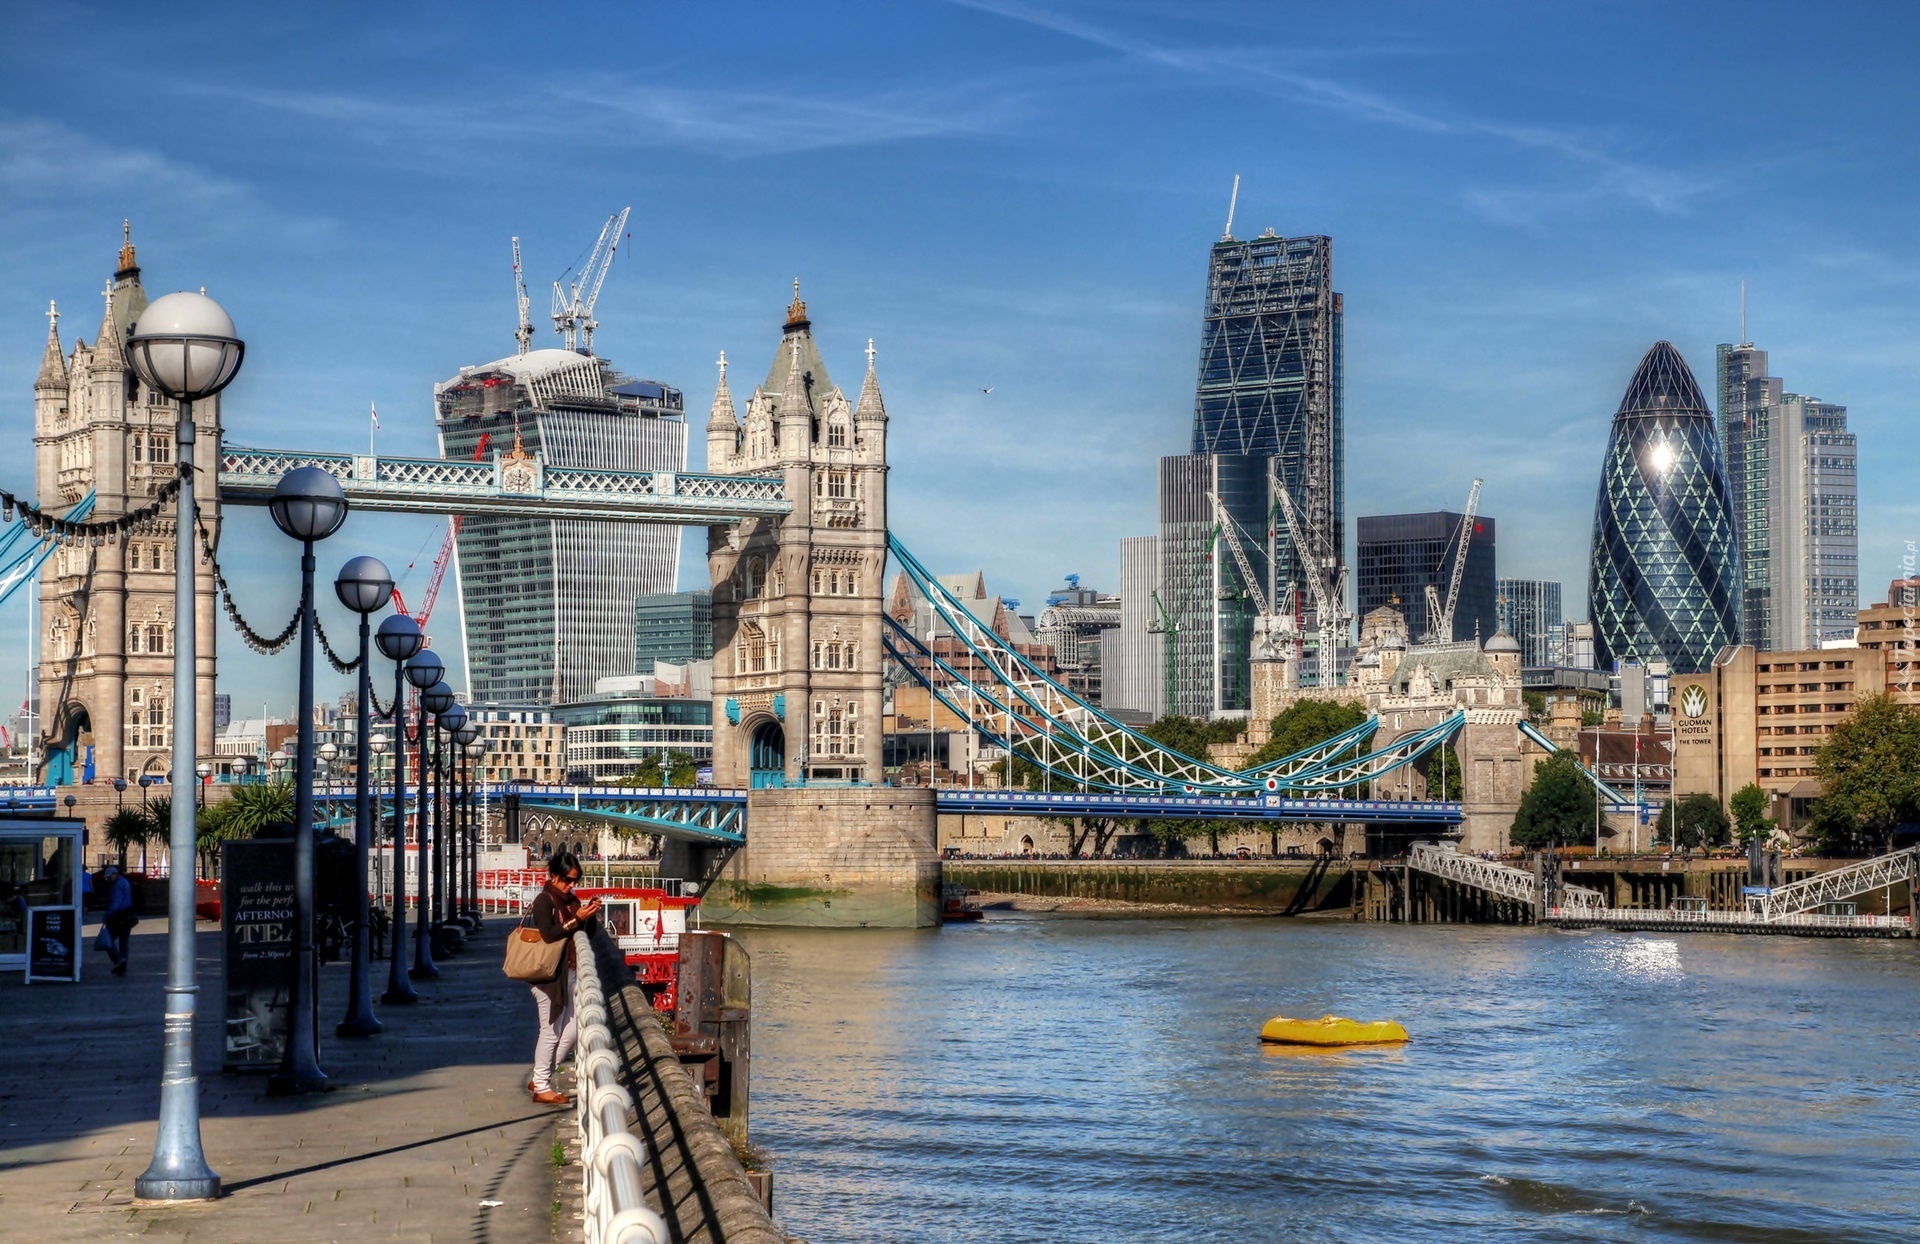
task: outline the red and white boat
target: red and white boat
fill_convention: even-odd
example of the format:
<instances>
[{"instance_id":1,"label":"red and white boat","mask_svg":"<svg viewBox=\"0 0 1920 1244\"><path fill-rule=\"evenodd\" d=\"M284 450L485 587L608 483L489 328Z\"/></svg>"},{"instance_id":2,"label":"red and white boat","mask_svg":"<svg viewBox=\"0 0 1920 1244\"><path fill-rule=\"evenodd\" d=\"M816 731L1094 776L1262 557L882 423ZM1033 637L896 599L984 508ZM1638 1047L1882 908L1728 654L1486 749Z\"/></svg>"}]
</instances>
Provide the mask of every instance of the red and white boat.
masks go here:
<instances>
[{"instance_id":1,"label":"red and white boat","mask_svg":"<svg viewBox=\"0 0 1920 1244\"><path fill-rule=\"evenodd\" d=\"M672 1014L677 1002L679 936L690 928L698 929L698 887L665 878L657 885L582 887L576 891L583 899L599 897L602 904L599 917L603 929L618 943L635 977L656 1011Z\"/></svg>"}]
</instances>

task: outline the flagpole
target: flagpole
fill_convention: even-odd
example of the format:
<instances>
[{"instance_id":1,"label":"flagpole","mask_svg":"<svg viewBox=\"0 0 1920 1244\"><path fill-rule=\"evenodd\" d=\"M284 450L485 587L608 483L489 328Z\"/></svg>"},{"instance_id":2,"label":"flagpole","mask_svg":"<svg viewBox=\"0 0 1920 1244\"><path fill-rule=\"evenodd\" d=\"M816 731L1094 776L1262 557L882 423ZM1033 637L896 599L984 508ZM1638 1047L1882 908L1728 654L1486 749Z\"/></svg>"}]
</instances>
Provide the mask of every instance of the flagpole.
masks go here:
<instances>
[{"instance_id":1,"label":"flagpole","mask_svg":"<svg viewBox=\"0 0 1920 1244\"><path fill-rule=\"evenodd\" d=\"M377 404L370 402L369 457L376 456L375 439L378 427Z\"/></svg>"}]
</instances>

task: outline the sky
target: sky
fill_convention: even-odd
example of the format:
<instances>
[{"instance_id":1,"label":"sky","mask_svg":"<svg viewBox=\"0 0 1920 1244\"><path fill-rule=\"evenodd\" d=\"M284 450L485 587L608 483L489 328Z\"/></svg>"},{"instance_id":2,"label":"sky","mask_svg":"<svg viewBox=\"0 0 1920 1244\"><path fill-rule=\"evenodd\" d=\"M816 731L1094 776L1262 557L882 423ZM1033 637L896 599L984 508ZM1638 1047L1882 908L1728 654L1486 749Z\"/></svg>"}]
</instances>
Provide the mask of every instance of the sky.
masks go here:
<instances>
[{"instance_id":1,"label":"sky","mask_svg":"<svg viewBox=\"0 0 1920 1244\"><path fill-rule=\"evenodd\" d=\"M1563 581L1569 613L1582 611L1594 496L1608 423L1638 359L1656 339L1673 340L1711 395L1715 344L1737 340L1744 280L1750 329L1789 389L1846 405L1860 439L1862 591L1878 597L1920 531L1920 441L1911 410L1920 348L1920 260L1914 242L1917 10L1899 4L1039 3L897 0L891 4L255 5L35 5L10 13L0 84L0 434L21 451L0 463L0 487L31 493L32 392L51 298L60 301L64 342L98 332L102 289L129 217L149 294L206 286L249 343L244 370L223 401L230 444L339 451L365 447L376 402L385 452L432 453L432 384L514 349L510 237L520 236L541 337L549 283L582 259L608 214L631 205L630 234L597 307L599 351L626 370L685 390L696 470L719 351L757 377L771 359L796 277L834 382L856 394L869 336L890 413L891 528L934 569L987 571L991 587L1036 607L1066 573L1117 590L1119 538L1153 531L1155 459L1188 451L1208 248L1222 231L1233 177L1242 177L1235 233L1330 234L1345 309L1348 516L1461 506L1475 477L1499 526L1498 573ZM294 610L298 555L261 510L230 510L221 554L243 615L274 632ZM360 514L319 550L323 576L359 552L383 557L411 595L422 589L443 528L429 519ZM292 704L294 660L253 655L221 622L221 680L239 716ZM0 607L0 691L24 683L26 612L20 596ZM435 646L458 651L445 597ZM681 587L705 585L689 551Z\"/></svg>"}]
</instances>

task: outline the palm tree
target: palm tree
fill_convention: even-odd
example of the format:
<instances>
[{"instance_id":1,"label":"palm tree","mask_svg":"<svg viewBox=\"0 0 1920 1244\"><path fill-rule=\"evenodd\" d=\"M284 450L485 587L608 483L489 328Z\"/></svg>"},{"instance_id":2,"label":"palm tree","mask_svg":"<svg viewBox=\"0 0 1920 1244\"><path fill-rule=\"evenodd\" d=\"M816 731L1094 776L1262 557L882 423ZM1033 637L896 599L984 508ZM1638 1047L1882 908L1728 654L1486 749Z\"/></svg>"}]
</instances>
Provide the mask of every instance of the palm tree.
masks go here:
<instances>
[{"instance_id":1,"label":"palm tree","mask_svg":"<svg viewBox=\"0 0 1920 1244\"><path fill-rule=\"evenodd\" d=\"M141 810L148 822L147 840L156 838L169 842L170 837L172 797L168 795L150 796L144 801Z\"/></svg>"},{"instance_id":2,"label":"palm tree","mask_svg":"<svg viewBox=\"0 0 1920 1244\"><path fill-rule=\"evenodd\" d=\"M251 837L267 827L294 821L295 801L293 787L290 781L281 780L265 784L234 787L231 798L223 805L225 809L224 827L227 837Z\"/></svg>"},{"instance_id":3,"label":"palm tree","mask_svg":"<svg viewBox=\"0 0 1920 1244\"><path fill-rule=\"evenodd\" d=\"M130 849L137 845L142 845L154 835L155 826L143 808L122 808L115 811L105 822L104 832L107 842L117 850L118 867L124 872L127 866L127 856Z\"/></svg>"}]
</instances>

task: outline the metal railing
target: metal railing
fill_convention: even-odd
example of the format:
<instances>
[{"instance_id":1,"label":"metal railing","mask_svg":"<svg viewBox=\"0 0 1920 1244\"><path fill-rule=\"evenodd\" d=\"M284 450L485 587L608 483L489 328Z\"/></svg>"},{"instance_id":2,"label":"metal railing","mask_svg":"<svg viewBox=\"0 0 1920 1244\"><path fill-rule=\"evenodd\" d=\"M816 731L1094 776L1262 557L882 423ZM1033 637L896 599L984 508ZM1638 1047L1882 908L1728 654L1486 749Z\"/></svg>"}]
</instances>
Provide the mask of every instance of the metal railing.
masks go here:
<instances>
[{"instance_id":1,"label":"metal railing","mask_svg":"<svg viewBox=\"0 0 1920 1244\"><path fill-rule=\"evenodd\" d=\"M1409 863L1414 868L1449 881L1481 889L1501 897L1531 904L1537 899L1537 881L1532 872L1428 843L1414 843L1409 852ZM1600 893L1581 887L1563 884L1559 890L1567 908L1584 911L1604 909L1607 901Z\"/></svg>"},{"instance_id":2,"label":"metal railing","mask_svg":"<svg viewBox=\"0 0 1920 1244\"><path fill-rule=\"evenodd\" d=\"M1871 914L1838 914L1800 912L1769 916L1752 910L1667 909L1601 909L1567 906L1548 908L1547 921L1573 921L1604 924L1694 926L1722 929L1748 928L1758 931L1792 929L1882 932L1899 935L1912 931L1911 917Z\"/></svg>"},{"instance_id":3,"label":"metal railing","mask_svg":"<svg viewBox=\"0 0 1920 1244\"><path fill-rule=\"evenodd\" d=\"M576 1107L582 1140L581 1161L584 1195L584 1233L587 1244L670 1244L666 1222L646 1204L644 1195L645 1145L628 1130L628 1117L634 1106L631 1094L620 1082L622 1063L620 1047L611 1029L593 945L586 930L574 933L577 964L575 1003L576 1041Z\"/></svg>"},{"instance_id":4,"label":"metal railing","mask_svg":"<svg viewBox=\"0 0 1920 1244\"><path fill-rule=\"evenodd\" d=\"M1749 910L1771 921L1780 922L1785 916L1854 897L1859 894L1914 881L1920 872L1920 845L1843 866L1771 889L1767 894L1748 897L1747 904Z\"/></svg>"}]
</instances>

